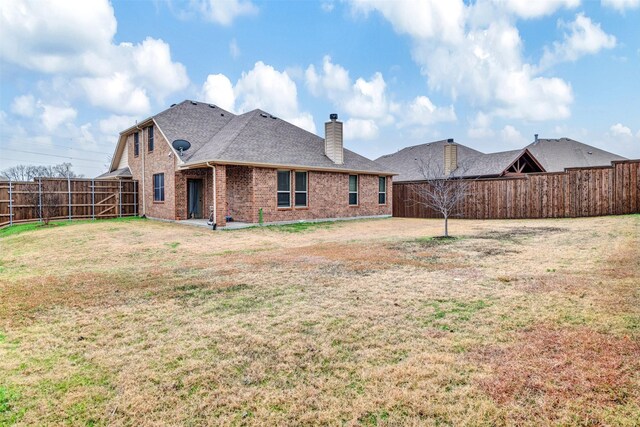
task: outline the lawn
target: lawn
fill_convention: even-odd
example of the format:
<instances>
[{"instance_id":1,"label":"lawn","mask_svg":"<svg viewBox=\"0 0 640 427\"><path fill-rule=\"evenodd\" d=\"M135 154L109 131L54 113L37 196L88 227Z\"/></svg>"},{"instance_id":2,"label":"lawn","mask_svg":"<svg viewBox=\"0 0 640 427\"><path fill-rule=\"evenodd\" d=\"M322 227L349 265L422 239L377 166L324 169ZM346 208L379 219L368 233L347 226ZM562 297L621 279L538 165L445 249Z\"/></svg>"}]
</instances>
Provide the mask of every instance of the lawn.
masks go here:
<instances>
[{"instance_id":1,"label":"lawn","mask_svg":"<svg viewBox=\"0 0 640 427\"><path fill-rule=\"evenodd\" d=\"M442 221L400 218L213 232L207 229L150 221L103 221L6 233L0 237L0 425L353 425L637 425L640 418L640 215L598 218L508 221L450 221L451 240L432 239L441 232Z\"/></svg>"}]
</instances>

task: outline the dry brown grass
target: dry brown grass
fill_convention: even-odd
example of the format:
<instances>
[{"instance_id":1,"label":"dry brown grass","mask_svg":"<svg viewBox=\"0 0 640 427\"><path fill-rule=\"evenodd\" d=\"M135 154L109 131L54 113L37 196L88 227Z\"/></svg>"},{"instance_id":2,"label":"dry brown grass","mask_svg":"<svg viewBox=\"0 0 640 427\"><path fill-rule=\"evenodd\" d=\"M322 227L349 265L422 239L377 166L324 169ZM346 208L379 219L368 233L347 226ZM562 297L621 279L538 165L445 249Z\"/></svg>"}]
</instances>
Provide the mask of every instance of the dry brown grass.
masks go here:
<instances>
[{"instance_id":1,"label":"dry brown grass","mask_svg":"<svg viewBox=\"0 0 640 427\"><path fill-rule=\"evenodd\" d=\"M272 228L217 232L158 222L93 223L25 233L0 239L0 425L297 425L301 424L398 425L635 425L640 417L640 280L640 216L530 221L450 221L457 240L443 241L427 238L441 232L441 221L398 219L336 223L293 234Z\"/></svg>"}]
</instances>

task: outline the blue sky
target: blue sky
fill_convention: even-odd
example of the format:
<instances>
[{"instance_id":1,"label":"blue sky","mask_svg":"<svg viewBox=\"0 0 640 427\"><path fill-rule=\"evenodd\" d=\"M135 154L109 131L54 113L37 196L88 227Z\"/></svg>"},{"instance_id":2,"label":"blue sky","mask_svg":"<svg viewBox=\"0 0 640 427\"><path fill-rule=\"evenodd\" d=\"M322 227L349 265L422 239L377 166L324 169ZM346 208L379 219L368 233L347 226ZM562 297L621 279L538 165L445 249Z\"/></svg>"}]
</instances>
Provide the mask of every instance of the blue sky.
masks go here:
<instances>
[{"instance_id":1,"label":"blue sky","mask_svg":"<svg viewBox=\"0 0 640 427\"><path fill-rule=\"evenodd\" d=\"M92 177L104 171L119 131L186 98L212 102L239 114L259 107L320 135L329 113L337 112L345 124L345 146L373 159L404 147L449 137L485 152L517 149L532 141L534 132L543 137L569 137L632 158L640 158L640 0L586 0L370 1L254 1L244 0L132 1L75 1L55 2L17 0L0 2L0 170L18 163L49 164L71 161L78 172Z\"/></svg>"}]
</instances>

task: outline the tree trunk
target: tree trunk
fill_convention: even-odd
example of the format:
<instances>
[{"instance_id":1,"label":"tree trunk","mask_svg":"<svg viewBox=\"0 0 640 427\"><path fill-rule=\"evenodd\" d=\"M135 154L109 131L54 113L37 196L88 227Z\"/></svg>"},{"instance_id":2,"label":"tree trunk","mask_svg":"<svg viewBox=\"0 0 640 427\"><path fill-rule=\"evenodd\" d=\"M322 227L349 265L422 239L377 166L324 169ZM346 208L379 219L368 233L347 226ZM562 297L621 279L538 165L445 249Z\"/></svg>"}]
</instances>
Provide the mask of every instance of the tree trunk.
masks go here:
<instances>
[{"instance_id":1,"label":"tree trunk","mask_svg":"<svg viewBox=\"0 0 640 427\"><path fill-rule=\"evenodd\" d=\"M444 237L448 237L448 217L446 214L444 217L445 222L444 233Z\"/></svg>"}]
</instances>

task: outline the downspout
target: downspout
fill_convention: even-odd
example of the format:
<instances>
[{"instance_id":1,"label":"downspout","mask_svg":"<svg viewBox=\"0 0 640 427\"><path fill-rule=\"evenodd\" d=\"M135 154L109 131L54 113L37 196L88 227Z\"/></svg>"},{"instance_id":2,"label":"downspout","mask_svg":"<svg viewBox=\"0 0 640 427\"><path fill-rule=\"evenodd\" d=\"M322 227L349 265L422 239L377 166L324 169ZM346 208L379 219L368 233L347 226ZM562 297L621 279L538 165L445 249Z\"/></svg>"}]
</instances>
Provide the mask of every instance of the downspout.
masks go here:
<instances>
[{"instance_id":1,"label":"downspout","mask_svg":"<svg viewBox=\"0 0 640 427\"><path fill-rule=\"evenodd\" d=\"M140 135L138 140L138 144L139 150L142 149L142 154L141 158L142 162L142 217L146 219L146 212L145 181L145 151L143 133L143 131L136 122L136 129L140 130Z\"/></svg>"},{"instance_id":2,"label":"downspout","mask_svg":"<svg viewBox=\"0 0 640 427\"><path fill-rule=\"evenodd\" d=\"M210 164L210 162L206 162L207 166L211 167L213 176L212 176L213 206L213 211L212 226L213 230L216 230L217 226L217 211L216 198L217 200L216 193L216 170L215 165Z\"/></svg>"}]
</instances>

